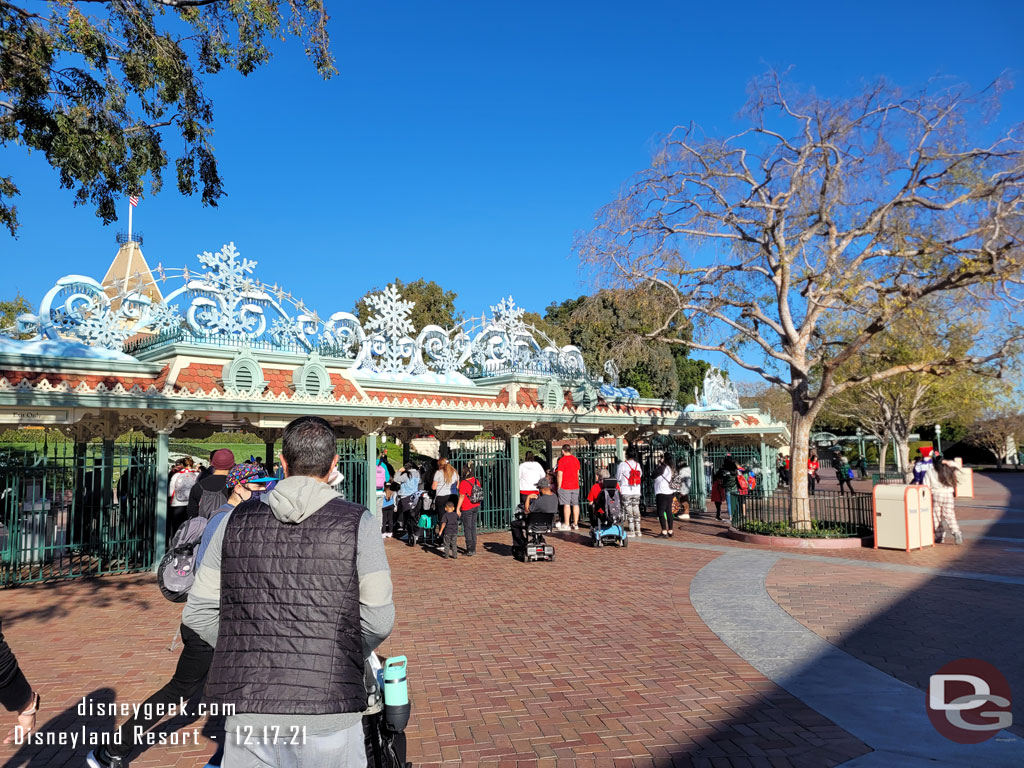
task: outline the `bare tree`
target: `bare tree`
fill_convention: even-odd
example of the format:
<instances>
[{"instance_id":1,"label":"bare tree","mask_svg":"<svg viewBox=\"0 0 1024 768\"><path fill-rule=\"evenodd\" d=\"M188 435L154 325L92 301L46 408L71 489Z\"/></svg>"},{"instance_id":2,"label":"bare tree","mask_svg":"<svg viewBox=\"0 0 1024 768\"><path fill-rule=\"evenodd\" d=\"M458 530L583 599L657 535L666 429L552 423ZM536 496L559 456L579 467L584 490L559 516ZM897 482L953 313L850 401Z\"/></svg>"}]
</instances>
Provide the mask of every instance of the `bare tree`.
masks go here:
<instances>
[{"instance_id":1,"label":"bare tree","mask_svg":"<svg viewBox=\"0 0 1024 768\"><path fill-rule=\"evenodd\" d=\"M998 466L1002 466L1005 462L1013 460L1013 453L1024 441L1024 414L1010 410L1005 410L990 414L986 418L976 421L969 429L967 441L991 452L995 458Z\"/></svg>"},{"instance_id":2,"label":"bare tree","mask_svg":"<svg viewBox=\"0 0 1024 768\"><path fill-rule=\"evenodd\" d=\"M668 323L691 322L695 338L672 342L719 353L788 392L792 401L793 521L799 527L809 527L806 474L796 470L807 462L811 425L829 398L849 388L910 372L941 372L1000 359L1022 331L1008 326L1022 298L1024 185L1024 126L1017 126L990 141L978 144L971 134L999 90L994 86L979 98L956 86L907 96L880 82L854 98L839 100L789 92L776 74L754 82L744 114L751 127L736 136L712 139L692 125L675 129L661 142L650 167L628 183L619 198L599 212L597 226L577 241L578 252L604 281L671 288L674 306ZM992 314L993 328L963 355L905 363L839 381L836 374L874 338L921 301L953 294L987 308L1002 301L1012 310ZM855 331L841 340L829 339L823 330L836 323Z\"/></svg>"}]
</instances>

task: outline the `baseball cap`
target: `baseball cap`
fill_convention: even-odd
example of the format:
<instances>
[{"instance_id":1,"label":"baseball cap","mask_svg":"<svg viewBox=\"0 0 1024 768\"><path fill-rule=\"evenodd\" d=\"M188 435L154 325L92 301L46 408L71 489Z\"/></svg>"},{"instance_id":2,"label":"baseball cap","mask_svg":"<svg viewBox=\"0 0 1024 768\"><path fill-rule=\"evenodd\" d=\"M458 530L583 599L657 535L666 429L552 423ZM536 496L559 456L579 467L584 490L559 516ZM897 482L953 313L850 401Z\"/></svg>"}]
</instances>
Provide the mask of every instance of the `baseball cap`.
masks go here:
<instances>
[{"instance_id":1,"label":"baseball cap","mask_svg":"<svg viewBox=\"0 0 1024 768\"><path fill-rule=\"evenodd\" d=\"M536 487L538 490L544 488L550 488L550 482L546 478L542 478L536 481Z\"/></svg>"},{"instance_id":2,"label":"baseball cap","mask_svg":"<svg viewBox=\"0 0 1024 768\"><path fill-rule=\"evenodd\" d=\"M233 489L239 484L268 482L277 478L264 477L262 467L253 462L244 462L234 466L230 471L227 477L226 483L227 489Z\"/></svg>"}]
</instances>

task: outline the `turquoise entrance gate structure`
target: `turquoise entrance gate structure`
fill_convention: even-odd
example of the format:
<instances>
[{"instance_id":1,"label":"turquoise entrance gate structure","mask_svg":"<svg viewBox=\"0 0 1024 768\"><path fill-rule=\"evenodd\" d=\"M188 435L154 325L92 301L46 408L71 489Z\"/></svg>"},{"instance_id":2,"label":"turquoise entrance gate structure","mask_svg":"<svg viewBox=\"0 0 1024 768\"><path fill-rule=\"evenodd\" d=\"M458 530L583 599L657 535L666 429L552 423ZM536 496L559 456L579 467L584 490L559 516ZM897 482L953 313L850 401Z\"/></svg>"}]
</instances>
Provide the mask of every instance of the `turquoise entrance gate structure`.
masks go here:
<instances>
[{"instance_id":1,"label":"turquoise entrance gate structure","mask_svg":"<svg viewBox=\"0 0 1024 768\"><path fill-rule=\"evenodd\" d=\"M321 315L288 292L255 277L256 262L242 257L234 245L200 255L198 267L149 270L136 242L128 242L138 272L102 283L76 274L59 279L39 304L39 315L23 315L0 343L0 427L57 427L83 449L89 462L98 454L111 486L100 499L100 515L89 515L89 541L64 526L65 544L44 533L40 556L37 536L43 496L27 490L34 458L0 468L0 488L6 488L3 528L4 584L67 576L146 569L162 557L166 544L166 506L171 439L193 452L214 433L246 431L259 436L265 450L243 449L270 459L286 425L298 416L324 417L336 430L344 496L375 507L374 462L378 444L433 435L444 445L454 445L454 461L473 461L487 489L481 529L505 529L518 502L519 439L590 444L580 451L584 494L601 466L620 455L625 441L642 442L659 434L691 445L695 461L703 439L721 434L730 440L774 433L777 443L785 430L755 413L718 401L724 386L709 379L697 409L639 396L635 390L619 386L611 363L599 377L588 370L579 348L557 344L523 320L523 311L509 298L453 328L412 326L412 306L392 285L368 298L369 317L362 320L347 311ZM146 436L137 453L131 499L122 504L114 440L131 431ZM57 477L52 455L46 487L64 482L73 497L86 481L80 469ZM500 439L474 445L483 435L499 435ZM52 518L68 514L59 503Z\"/></svg>"}]
</instances>

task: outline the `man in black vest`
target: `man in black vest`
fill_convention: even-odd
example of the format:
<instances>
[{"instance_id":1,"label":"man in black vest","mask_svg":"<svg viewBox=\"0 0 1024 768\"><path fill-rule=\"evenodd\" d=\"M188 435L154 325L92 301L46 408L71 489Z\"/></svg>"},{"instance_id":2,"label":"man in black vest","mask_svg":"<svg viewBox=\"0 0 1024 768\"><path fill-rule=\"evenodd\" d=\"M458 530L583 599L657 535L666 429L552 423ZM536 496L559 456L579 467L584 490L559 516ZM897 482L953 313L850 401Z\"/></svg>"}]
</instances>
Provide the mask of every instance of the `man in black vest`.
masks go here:
<instances>
[{"instance_id":1,"label":"man in black vest","mask_svg":"<svg viewBox=\"0 0 1024 768\"><path fill-rule=\"evenodd\" d=\"M211 539L189 596L182 621L216 648L206 687L207 702L235 709L226 721L227 740L223 765L238 768L300 764L312 768L366 765L361 715L366 706L364 660L390 634L394 621L391 578L377 519L362 505L344 501L326 482L337 464L334 430L324 419L304 416L288 424L283 437L282 461L285 478L261 500L245 501L228 514Z\"/></svg>"}]
</instances>

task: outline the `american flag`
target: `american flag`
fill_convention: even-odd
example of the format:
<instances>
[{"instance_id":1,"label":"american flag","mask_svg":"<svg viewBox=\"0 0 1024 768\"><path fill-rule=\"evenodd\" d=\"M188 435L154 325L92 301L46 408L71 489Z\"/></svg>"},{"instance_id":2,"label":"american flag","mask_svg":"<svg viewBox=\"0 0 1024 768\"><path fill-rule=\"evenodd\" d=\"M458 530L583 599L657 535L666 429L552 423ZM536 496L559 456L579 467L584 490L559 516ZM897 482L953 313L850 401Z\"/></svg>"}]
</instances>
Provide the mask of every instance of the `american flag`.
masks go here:
<instances>
[{"instance_id":1,"label":"american flag","mask_svg":"<svg viewBox=\"0 0 1024 768\"><path fill-rule=\"evenodd\" d=\"M130 205L134 207L137 207L139 202L139 198L136 196L130 196L129 199Z\"/></svg>"}]
</instances>

